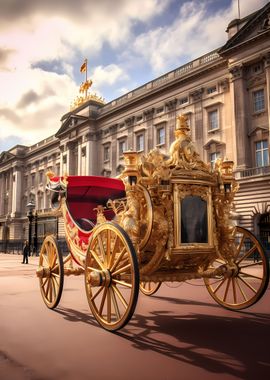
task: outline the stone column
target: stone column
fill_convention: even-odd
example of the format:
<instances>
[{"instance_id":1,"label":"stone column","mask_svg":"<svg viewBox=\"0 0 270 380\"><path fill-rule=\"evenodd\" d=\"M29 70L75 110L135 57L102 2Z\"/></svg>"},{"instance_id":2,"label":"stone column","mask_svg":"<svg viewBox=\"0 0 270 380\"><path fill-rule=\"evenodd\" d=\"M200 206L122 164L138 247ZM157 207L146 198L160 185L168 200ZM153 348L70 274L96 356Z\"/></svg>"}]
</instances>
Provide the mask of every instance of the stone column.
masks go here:
<instances>
[{"instance_id":1,"label":"stone column","mask_svg":"<svg viewBox=\"0 0 270 380\"><path fill-rule=\"evenodd\" d=\"M195 141L197 150L201 157L204 157L203 144L204 146L203 135L203 113L202 100L203 88L202 88L190 93L190 97L193 99L194 105L194 117Z\"/></svg>"},{"instance_id":2,"label":"stone column","mask_svg":"<svg viewBox=\"0 0 270 380\"><path fill-rule=\"evenodd\" d=\"M21 167L16 165L13 169L13 180L12 199L12 205L11 216L14 217L20 216L22 209L21 211L22 184L22 174Z\"/></svg>"},{"instance_id":3,"label":"stone column","mask_svg":"<svg viewBox=\"0 0 270 380\"><path fill-rule=\"evenodd\" d=\"M5 181L4 183L5 178L4 177L4 173L1 173L0 176L0 215L4 215L4 190L5 192L4 187L4 185Z\"/></svg>"},{"instance_id":4,"label":"stone column","mask_svg":"<svg viewBox=\"0 0 270 380\"><path fill-rule=\"evenodd\" d=\"M174 134L176 126L176 111L177 99L175 99L170 101L165 104L168 115L168 122L166 125L166 132L165 130L166 136L166 150L167 150L175 139L175 135Z\"/></svg>"},{"instance_id":5,"label":"stone column","mask_svg":"<svg viewBox=\"0 0 270 380\"><path fill-rule=\"evenodd\" d=\"M270 52L268 52L264 58L265 71L266 79L266 102L268 114L268 119L269 137L270 135ZM270 158L269 161L270 163ZM269 150L270 152L270 149Z\"/></svg>"},{"instance_id":6,"label":"stone column","mask_svg":"<svg viewBox=\"0 0 270 380\"><path fill-rule=\"evenodd\" d=\"M9 178L8 191L9 195L8 200L8 213L10 214L12 212L12 208L13 192L13 169L10 169L9 174Z\"/></svg>"},{"instance_id":7,"label":"stone column","mask_svg":"<svg viewBox=\"0 0 270 380\"><path fill-rule=\"evenodd\" d=\"M155 143L154 138L154 134L153 117L155 109L153 108L152 108L145 111L144 110L144 115L146 122L147 134L148 140L146 146L146 150L144 151L148 152L152 149L153 149L156 144Z\"/></svg>"},{"instance_id":8,"label":"stone column","mask_svg":"<svg viewBox=\"0 0 270 380\"><path fill-rule=\"evenodd\" d=\"M89 132L86 136L86 175L100 175L100 168L98 168L97 161L98 160L97 155L97 143L95 134L93 132Z\"/></svg>"},{"instance_id":9,"label":"stone column","mask_svg":"<svg viewBox=\"0 0 270 380\"><path fill-rule=\"evenodd\" d=\"M247 97L246 85L244 77L244 67L240 66L236 66L230 69L232 84L232 103L234 106L232 112L233 117L235 121L235 128L236 150L236 161L237 169L243 169L250 165L250 151L248 141L248 120Z\"/></svg>"}]
</instances>

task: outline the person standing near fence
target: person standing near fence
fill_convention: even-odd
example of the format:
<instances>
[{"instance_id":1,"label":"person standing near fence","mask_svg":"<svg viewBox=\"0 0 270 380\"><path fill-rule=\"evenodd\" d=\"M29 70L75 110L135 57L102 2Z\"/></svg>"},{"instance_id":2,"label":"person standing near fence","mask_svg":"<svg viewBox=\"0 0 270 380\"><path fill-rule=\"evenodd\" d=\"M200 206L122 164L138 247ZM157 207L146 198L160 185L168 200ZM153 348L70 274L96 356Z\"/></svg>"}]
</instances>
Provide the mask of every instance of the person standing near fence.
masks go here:
<instances>
[{"instance_id":1,"label":"person standing near fence","mask_svg":"<svg viewBox=\"0 0 270 380\"><path fill-rule=\"evenodd\" d=\"M30 247L28 241L26 240L24 244L23 251L23 261L22 263L28 264L28 256L30 252Z\"/></svg>"}]
</instances>

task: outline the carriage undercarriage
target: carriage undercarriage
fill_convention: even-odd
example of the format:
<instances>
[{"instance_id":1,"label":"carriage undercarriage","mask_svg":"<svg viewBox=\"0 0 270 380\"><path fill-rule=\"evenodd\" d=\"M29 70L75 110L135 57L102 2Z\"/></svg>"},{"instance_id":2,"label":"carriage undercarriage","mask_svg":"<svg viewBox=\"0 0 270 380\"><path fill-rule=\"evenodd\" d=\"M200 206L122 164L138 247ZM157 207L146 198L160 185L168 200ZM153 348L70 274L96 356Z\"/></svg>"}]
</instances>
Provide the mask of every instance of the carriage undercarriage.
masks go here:
<instances>
[{"instance_id":1,"label":"carriage undercarriage","mask_svg":"<svg viewBox=\"0 0 270 380\"><path fill-rule=\"evenodd\" d=\"M179 117L176 132L176 141L172 145L169 158L164 157L158 150L152 151L145 157L139 158L136 152L125 152L126 167L119 180L90 177L86 179L50 179L51 188L58 196L56 209L61 211L65 221L65 232L70 254L63 259L56 239L52 236L46 236L41 249L39 266L37 273L40 283L41 294L46 305L52 309L58 305L63 289L64 275L84 275L86 294L91 311L99 324L107 330L114 331L123 327L130 319L135 311L139 290L146 295L153 295L164 282L180 282L202 278L208 291L215 301L224 307L233 310L243 309L256 303L264 293L267 287L269 278L269 264L263 248L252 233L240 227L233 226L230 215L233 205L233 199L237 186L232 174L232 162L218 162L213 172L199 159L188 134L188 127L184 118ZM86 205L91 206L89 211L86 215ZM91 227L87 231L85 222ZM102 197L103 188L107 189ZM93 188L98 189L93 194Z\"/></svg>"}]
</instances>

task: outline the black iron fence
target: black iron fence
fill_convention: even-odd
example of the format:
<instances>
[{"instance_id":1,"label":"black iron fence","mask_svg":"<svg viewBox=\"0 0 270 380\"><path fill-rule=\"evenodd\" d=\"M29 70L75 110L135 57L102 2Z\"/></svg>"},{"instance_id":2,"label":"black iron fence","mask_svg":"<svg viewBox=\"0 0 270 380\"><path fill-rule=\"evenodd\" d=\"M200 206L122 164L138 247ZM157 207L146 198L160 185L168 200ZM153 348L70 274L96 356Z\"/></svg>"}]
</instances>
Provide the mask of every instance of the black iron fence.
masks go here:
<instances>
[{"instance_id":1,"label":"black iron fence","mask_svg":"<svg viewBox=\"0 0 270 380\"><path fill-rule=\"evenodd\" d=\"M7 240L9 241L4 240L0 240L0 251L1 253L14 254L22 254L24 244L25 240L24 239L21 239L17 240ZM61 238L59 239L58 240L58 245L63 255L65 256L69 253L65 238ZM39 238L37 241L37 252L34 251L32 246L31 249L31 255L38 256L44 239Z\"/></svg>"}]
</instances>

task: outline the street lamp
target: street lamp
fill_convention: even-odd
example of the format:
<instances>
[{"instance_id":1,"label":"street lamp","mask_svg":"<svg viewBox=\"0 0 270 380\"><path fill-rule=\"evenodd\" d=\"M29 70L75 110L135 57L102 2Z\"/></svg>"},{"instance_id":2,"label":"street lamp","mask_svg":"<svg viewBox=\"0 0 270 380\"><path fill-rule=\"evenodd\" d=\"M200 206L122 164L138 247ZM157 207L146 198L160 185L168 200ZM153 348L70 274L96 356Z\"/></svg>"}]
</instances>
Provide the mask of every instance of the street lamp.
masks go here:
<instances>
[{"instance_id":1,"label":"street lamp","mask_svg":"<svg viewBox=\"0 0 270 380\"><path fill-rule=\"evenodd\" d=\"M26 207L28 210L27 216L29 221L29 235L28 233L29 249L31 253L32 247L32 222L34 217L33 212L33 211L35 208L35 203L32 201L30 201L26 206Z\"/></svg>"}]
</instances>

